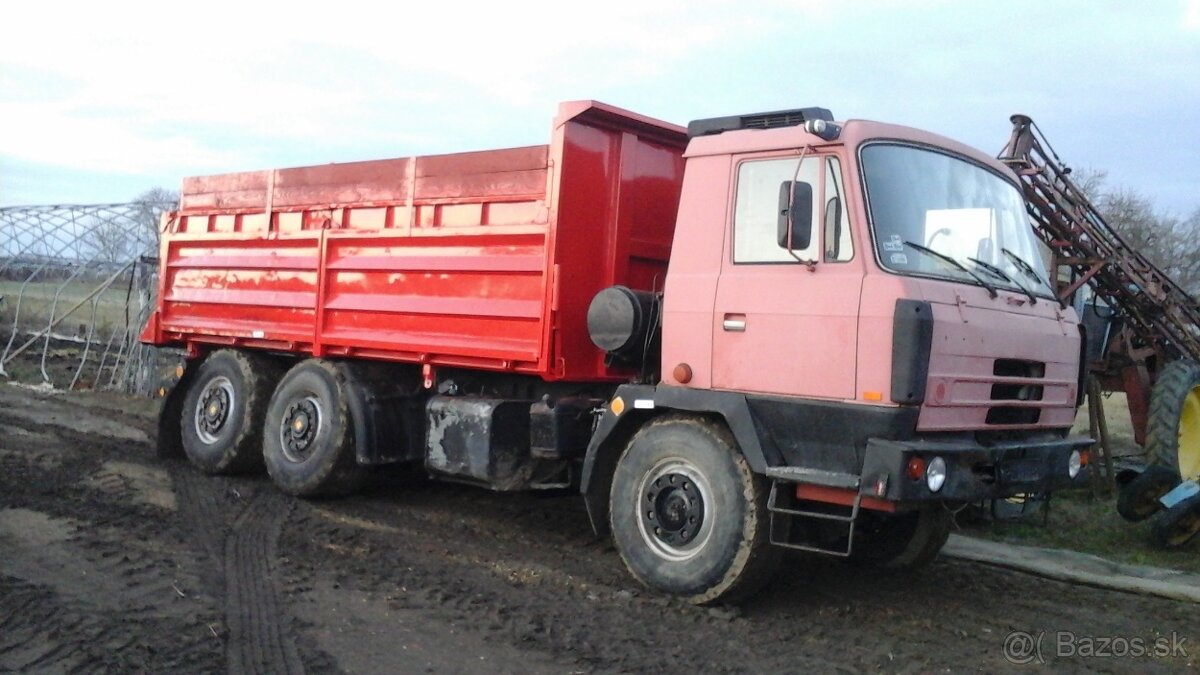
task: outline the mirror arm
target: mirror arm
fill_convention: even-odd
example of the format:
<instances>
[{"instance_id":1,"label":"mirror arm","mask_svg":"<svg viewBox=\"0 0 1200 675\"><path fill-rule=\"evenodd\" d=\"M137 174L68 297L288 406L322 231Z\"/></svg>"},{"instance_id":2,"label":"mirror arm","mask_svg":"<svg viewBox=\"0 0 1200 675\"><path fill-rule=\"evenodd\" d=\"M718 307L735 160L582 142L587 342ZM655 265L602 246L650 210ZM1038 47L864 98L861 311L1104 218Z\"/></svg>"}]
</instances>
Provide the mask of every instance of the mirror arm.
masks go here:
<instances>
[{"instance_id":1,"label":"mirror arm","mask_svg":"<svg viewBox=\"0 0 1200 675\"><path fill-rule=\"evenodd\" d=\"M804 265L809 272L814 272L817 261L801 259L795 252L792 245L793 224L791 221L793 211L795 194L795 190L789 187L789 200L788 204L789 220L787 231L787 245L786 249L791 256L798 262ZM792 186L796 184L804 160L812 146L807 143L801 150L799 158L793 175Z\"/></svg>"},{"instance_id":2,"label":"mirror arm","mask_svg":"<svg viewBox=\"0 0 1200 675\"><path fill-rule=\"evenodd\" d=\"M790 247L790 240L789 243L789 247L787 250L789 254L799 263L805 266L809 272L814 272L818 261L814 260L801 259ZM789 241L790 239L790 232L789 234Z\"/></svg>"}]
</instances>

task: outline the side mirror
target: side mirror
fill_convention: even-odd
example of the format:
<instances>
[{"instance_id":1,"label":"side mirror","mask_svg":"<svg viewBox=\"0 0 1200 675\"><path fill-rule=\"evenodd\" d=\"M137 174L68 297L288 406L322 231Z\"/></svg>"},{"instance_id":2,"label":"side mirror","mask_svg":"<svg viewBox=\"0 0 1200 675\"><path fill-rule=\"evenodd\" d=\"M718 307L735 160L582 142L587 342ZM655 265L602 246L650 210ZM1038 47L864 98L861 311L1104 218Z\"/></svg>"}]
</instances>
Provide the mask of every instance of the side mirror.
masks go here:
<instances>
[{"instance_id":1,"label":"side mirror","mask_svg":"<svg viewBox=\"0 0 1200 675\"><path fill-rule=\"evenodd\" d=\"M794 251L807 249L811 243L813 203L813 191L810 183L795 181L785 181L780 184L777 229L777 242L780 247Z\"/></svg>"}]
</instances>

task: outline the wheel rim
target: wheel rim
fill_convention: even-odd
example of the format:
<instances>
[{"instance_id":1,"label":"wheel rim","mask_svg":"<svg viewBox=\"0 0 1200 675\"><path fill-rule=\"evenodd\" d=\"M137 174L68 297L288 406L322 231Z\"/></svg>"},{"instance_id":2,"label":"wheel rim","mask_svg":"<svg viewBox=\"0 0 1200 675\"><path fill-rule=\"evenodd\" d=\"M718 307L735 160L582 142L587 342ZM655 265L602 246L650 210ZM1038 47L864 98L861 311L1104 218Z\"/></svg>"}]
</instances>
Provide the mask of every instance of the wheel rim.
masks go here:
<instances>
[{"instance_id":1,"label":"wheel rim","mask_svg":"<svg viewBox=\"0 0 1200 675\"><path fill-rule=\"evenodd\" d=\"M1181 477L1186 480L1200 478L1200 386L1196 386L1185 397L1180 417L1178 452L1178 467Z\"/></svg>"},{"instance_id":2,"label":"wheel rim","mask_svg":"<svg viewBox=\"0 0 1200 675\"><path fill-rule=\"evenodd\" d=\"M660 557L675 562L690 559L702 550L712 533L715 511L711 488L706 478L694 465L680 458L670 458L659 463L645 475L638 492L638 523L640 533L646 545Z\"/></svg>"},{"instance_id":3,"label":"wheel rim","mask_svg":"<svg viewBox=\"0 0 1200 675\"><path fill-rule=\"evenodd\" d=\"M307 396L289 404L285 410L279 431L282 453L287 460L296 463L304 462L313 454L315 443L324 422L324 412L320 400L313 396Z\"/></svg>"},{"instance_id":4,"label":"wheel rim","mask_svg":"<svg viewBox=\"0 0 1200 675\"><path fill-rule=\"evenodd\" d=\"M207 445L215 444L227 424L236 401L234 388L230 378L219 376L209 381L200 393L194 416L194 426L197 437Z\"/></svg>"}]
</instances>

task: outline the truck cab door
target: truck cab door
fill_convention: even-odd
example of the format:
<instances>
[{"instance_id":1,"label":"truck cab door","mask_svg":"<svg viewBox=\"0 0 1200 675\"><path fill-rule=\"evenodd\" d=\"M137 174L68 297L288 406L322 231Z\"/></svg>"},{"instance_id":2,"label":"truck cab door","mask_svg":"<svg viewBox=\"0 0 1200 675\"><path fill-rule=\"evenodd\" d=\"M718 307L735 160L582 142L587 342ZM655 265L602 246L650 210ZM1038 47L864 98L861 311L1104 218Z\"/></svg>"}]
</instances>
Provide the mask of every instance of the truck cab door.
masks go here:
<instances>
[{"instance_id":1,"label":"truck cab door","mask_svg":"<svg viewBox=\"0 0 1200 675\"><path fill-rule=\"evenodd\" d=\"M732 217L725 236L725 253L718 281L713 320L712 385L714 389L826 399L854 399L856 395L856 363L858 312L864 271L852 238L840 161L834 155L807 155L799 165L797 156L746 158L736 164ZM813 198L811 237L807 248L790 251L780 244L778 225L782 194L789 182L808 183Z\"/></svg>"}]
</instances>

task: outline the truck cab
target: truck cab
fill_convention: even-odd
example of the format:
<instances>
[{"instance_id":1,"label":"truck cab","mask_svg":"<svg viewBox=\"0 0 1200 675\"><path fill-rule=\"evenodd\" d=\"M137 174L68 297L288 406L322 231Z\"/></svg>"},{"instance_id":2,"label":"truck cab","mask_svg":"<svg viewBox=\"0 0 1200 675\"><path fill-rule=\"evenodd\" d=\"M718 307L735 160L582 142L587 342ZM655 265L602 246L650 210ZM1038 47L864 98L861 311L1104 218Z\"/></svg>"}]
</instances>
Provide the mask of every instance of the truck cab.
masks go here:
<instances>
[{"instance_id":1,"label":"truck cab","mask_svg":"<svg viewBox=\"0 0 1200 675\"><path fill-rule=\"evenodd\" d=\"M959 143L923 131L870 121L836 121L822 108L693 121L662 308L661 381L655 386L628 386L617 392L619 413L609 407L592 445L619 427L622 417L673 409L685 424L723 424L753 473L762 476L767 539L776 545L909 567L927 562L947 538L950 509L965 503L1054 490L1080 480L1091 439L1068 436L1081 396L1081 336L1076 313L1057 301L1014 174L998 161ZM641 538L614 533L631 569L639 565L638 547L658 553L659 564L685 555L700 532L654 526L661 513L608 513L612 525L638 519ZM684 521L708 508L704 498L677 489L667 501L683 505ZM608 504L589 498L592 511L621 507L620 465ZM682 484L704 472L696 466L667 475ZM663 500L662 489L643 488L639 505ZM638 421L636 432L622 461L629 457L648 428Z\"/></svg>"}]
</instances>

